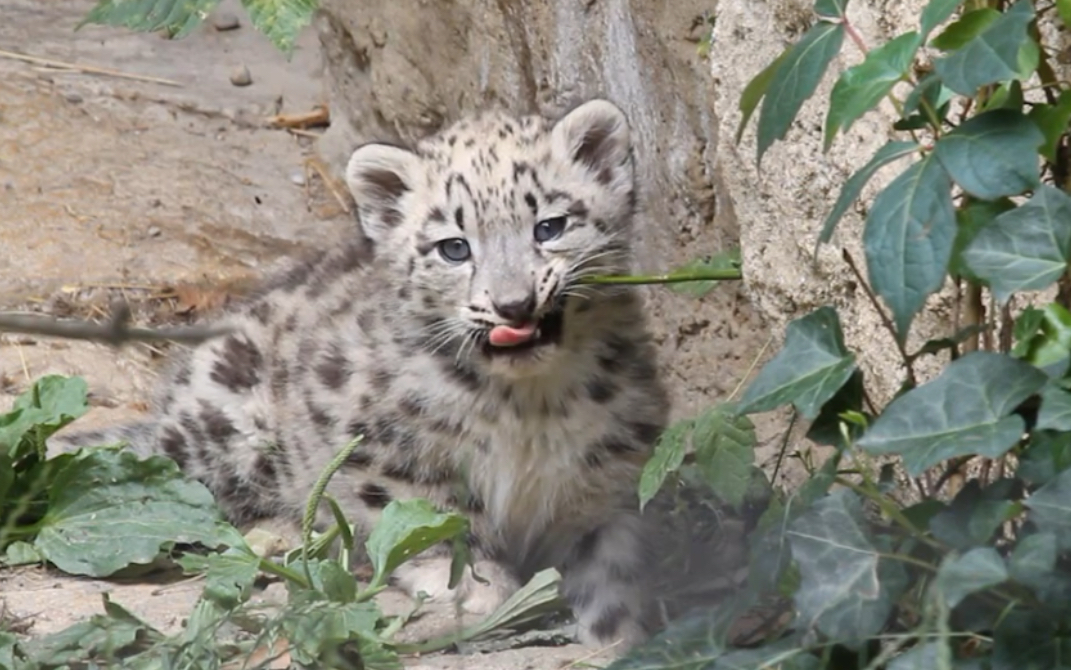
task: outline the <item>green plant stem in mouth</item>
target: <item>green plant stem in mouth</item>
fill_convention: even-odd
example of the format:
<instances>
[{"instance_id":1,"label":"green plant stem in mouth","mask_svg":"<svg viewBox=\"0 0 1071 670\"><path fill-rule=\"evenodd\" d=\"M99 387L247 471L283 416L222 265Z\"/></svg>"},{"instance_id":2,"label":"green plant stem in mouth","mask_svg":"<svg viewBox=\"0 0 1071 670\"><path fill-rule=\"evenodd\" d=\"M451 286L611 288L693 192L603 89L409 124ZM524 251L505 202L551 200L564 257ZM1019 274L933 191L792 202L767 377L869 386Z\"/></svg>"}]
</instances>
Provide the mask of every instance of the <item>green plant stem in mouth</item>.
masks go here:
<instances>
[{"instance_id":1,"label":"green plant stem in mouth","mask_svg":"<svg viewBox=\"0 0 1071 670\"><path fill-rule=\"evenodd\" d=\"M578 284L595 285L628 285L665 284L704 281L742 280L742 270L735 269L718 269L692 270L656 275L596 275L583 277L578 280Z\"/></svg>"}]
</instances>

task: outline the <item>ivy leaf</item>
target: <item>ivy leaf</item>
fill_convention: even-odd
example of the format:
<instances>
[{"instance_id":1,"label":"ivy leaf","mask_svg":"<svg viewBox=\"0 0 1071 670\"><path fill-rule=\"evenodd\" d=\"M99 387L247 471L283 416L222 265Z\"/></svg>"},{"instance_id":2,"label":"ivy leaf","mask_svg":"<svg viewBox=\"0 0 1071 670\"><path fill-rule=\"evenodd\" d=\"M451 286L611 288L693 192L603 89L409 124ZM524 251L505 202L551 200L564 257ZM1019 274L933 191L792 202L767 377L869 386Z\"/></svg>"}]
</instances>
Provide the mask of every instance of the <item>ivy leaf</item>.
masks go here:
<instances>
[{"instance_id":1,"label":"ivy leaf","mask_svg":"<svg viewBox=\"0 0 1071 670\"><path fill-rule=\"evenodd\" d=\"M816 0L814 7L815 13L820 17L826 19L830 18L844 20L846 13L846 6L849 0Z\"/></svg>"},{"instance_id":2,"label":"ivy leaf","mask_svg":"<svg viewBox=\"0 0 1071 670\"><path fill-rule=\"evenodd\" d=\"M827 306L788 324L784 348L762 369L744 393L739 405L739 413L746 414L766 411L788 403L793 403L804 417L811 419L817 415L823 405L844 385L855 369L855 357L845 347L838 316L835 310Z\"/></svg>"},{"instance_id":3,"label":"ivy leaf","mask_svg":"<svg viewBox=\"0 0 1071 670\"><path fill-rule=\"evenodd\" d=\"M1018 504L1000 495L1004 491L994 490L993 485L983 490L977 480L972 480L960 490L950 505L933 515L926 525L938 540L960 551L967 551L976 547L988 544L997 530L1002 524L1022 511Z\"/></svg>"},{"instance_id":4,"label":"ivy leaf","mask_svg":"<svg viewBox=\"0 0 1071 670\"><path fill-rule=\"evenodd\" d=\"M1046 484L1067 468L1071 467L1071 433L1043 430L1035 430L1032 434L1025 450L1020 456L1017 473L1023 480L1038 485Z\"/></svg>"},{"instance_id":5,"label":"ivy leaf","mask_svg":"<svg viewBox=\"0 0 1071 670\"><path fill-rule=\"evenodd\" d=\"M1000 584L1008 579L1008 573L1000 554L992 547L977 547L960 556L954 556L945 560L940 567L933 585L942 593L949 608L954 608L968 595Z\"/></svg>"},{"instance_id":6,"label":"ivy leaf","mask_svg":"<svg viewBox=\"0 0 1071 670\"><path fill-rule=\"evenodd\" d=\"M691 420L682 420L673 424L664 431L658 439L652 455L646 462L641 475L639 486L640 509L642 510L646 505L659 491L670 473L678 471L682 464L688 448L687 439L695 422Z\"/></svg>"},{"instance_id":7,"label":"ivy leaf","mask_svg":"<svg viewBox=\"0 0 1071 670\"><path fill-rule=\"evenodd\" d=\"M725 654L730 628L741 612L741 607L729 600L714 606L695 611L673 622L662 632L648 641L629 651L626 655L610 664L605 670L647 670L664 669L695 670L718 667L714 663Z\"/></svg>"},{"instance_id":8,"label":"ivy leaf","mask_svg":"<svg viewBox=\"0 0 1071 670\"><path fill-rule=\"evenodd\" d=\"M830 400L823 405L819 415L814 419L805 436L818 444L834 446L838 448L847 448L841 430L841 415L846 412L862 413L863 409L864 383L863 372L857 368L847 381ZM849 424L849 433L854 439L860 429L853 424Z\"/></svg>"},{"instance_id":9,"label":"ivy leaf","mask_svg":"<svg viewBox=\"0 0 1071 670\"><path fill-rule=\"evenodd\" d=\"M434 509L429 501L421 499L393 500L383 510L380 518L368 537L366 547L374 569L372 584L381 585L397 567L409 559L436 544L459 536L468 531L468 521L462 516L452 513L441 513Z\"/></svg>"},{"instance_id":10,"label":"ivy leaf","mask_svg":"<svg viewBox=\"0 0 1071 670\"><path fill-rule=\"evenodd\" d=\"M931 46L946 52L955 50L965 45L977 36L1002 15L998 10L987 7L983 7L965 13L932 40Z\"/></svg>"},{"instance_id":11,"label":"ivy leaf","mask_svg":"<svg viewBox=\"0 0 1071 670\"><path fill-rule=\"evenodd\" d=\"M949 265L949 273L956 276L963 277L981 283L981 279L974 274L963 260L963 252L971 243L981 230L991 225L996 217L1015 208L1015 203L1005 197L994 201L976 200L970 200L966 206L956 210L957 231L953 246L953 250Z\"/></svg>"},{"instance_id":12,"label":"ivy leaf","mask_svg":"<svg viewBox=\"0 0 1071 670\"><path fill-rule=\"evenodd\" d=\"M1011 109L996 109L970 118L938 141L934 149L934 155L953 179L968 193L983 200L992 200L1005 196L1017 195L1036 186L1039 182L1037 150L1045 138L1033 122L1019 111Z\"/></svg>"},{"instance_id":13,"label":"ivy leaf","mask_svg":"<svg viewBox=\"0 0 1071 670\"><path fill-rule=\"evenodd\" d=\"M762 101L758 125L757 152L757 161L761 163L762 156L775 140L783 139L804 101L813 94L833 57L839 52L845 33L843 24L822 21L812 26L799 42L789 49L784 60L776 70Z\"/></svg>"},{"instance_id":14,"label":"ivy leaf","mask_svg":"<svg viewBox=\"0 0 1071 670\"><path fill-rule=\"evenodd\" d=\"M794 599L802 621L808 627L816 628L830 638L840 640L858 640L874 635L883 628L899 590L899 582L903 581L902 566L881 559L881 555L869 539L859 499L851 491L840 489L816 502L811 508L792 523L788 535L793 555L799 567L801 582Z\"/></svg>"},{"instance_id":15,"label":"ivy leaf","mask_svg":"<svg viewBox=\"0 0 1071 670\"><path fill-rule=\"evenodd\" d=\"M696 259L679 268L675 269L672 273L696 273L718 271L741 270L741 254L739 249L732 249L704 258ZM697 280L669 284L670 290L697 298L704 296L716 287L719 280Z\"/></svg>"},{"instance_id":16,"label":"ivy leaf","mask_svg":"<svg viewBox=\"0 0 1071 670\"><path fill-rule=\"evenodd\" d=\"M1024 400L1040 390L1047 380L1044 373L1023 361L991 352L972 352L949 364L937 378L895 399L857 443L863 450L876 455L901 455L908 473L915 477L930 467L949 458L977 454L992 458L999 457L1018 442L1025 428L1022 417L1011 414ZM1000 380L1001 384L993 384L991 380Z\"/></svg>"},{"instance_id":17,"label":"ivy leaf","mask_svg":"<svg viewBox=\"0 0 1071 670\"><path fill-rule=\"evenodd\" d=\"M1068 127L1071 122L1071 90L1062 90L1055 105L1043 104L1036 104L1030 112L1029 117L1037 126L1044 136L1044 142L1038 152L1051 162L1057 161L1056 149L1061 137L1068 131Z\"/></svg>"},{"instance_id":18,"label":"ivy leaf","mask_svg":"<svg viewBox=\"0 0 1071 670\"><path fill-rule=\"evenodd\" d=\"M1051 383L1041 392L1041 406L1039 411L1035 428L1039 430L1048 429L1059 431L1071 431L1071 393Z\"/></svg>"},{"instance_id":19,"label":"ivy leaf","mask_svg":"<svg viewBox=\"0 0 1071 670\"><path fill-rule=\"evenodd\" d=\"M109 576L129 564L148 564L164 549L177 544L200 543L209 547L221 546L234 536L219 521L220 517L211 494L202 484L185 478L171 459L155 456L141 461L131 452L101 449L61 455L53 459L59 469L49 488L49 507L34 545L45 558L67 573L100 577Z\"/></svg>"},{"instance_id":20,"label":"ivy leaf","mask_svg":"<svg viewBox=\"0 0 1071 670\"><path fill-rule=\"evenodd\" d=\"M1071 197L1052 186L1041 185L1026 203L995 218L992 223L979 231L963 252L962 258L972 272L988 283L999 301L1004 302L1016 291L1044 289L1054 282L1065 272L1071 249Z\"/></svg>"},{"instance_id":21,"label":"ivy leaf","mask_svg":"<svg viewBox=\"0 0 1071 670\"><path fill-rule=\"evenodd\" d=\"M1025 504L1031 511L1029 518L1041 532L1052 532L1056 535L1061 551L1071 550L1071 469L1063 471L1025 500Z\"/></svg>"},{"instance_id":22,"label":"ivy leaf","mask_svg":"<svg viewBox=\"0 0 1071 670\"><path fill-rule=\"evenodd\" d=\"M696 420L692 440L696 455L696 462L708 483L720 499L736 509L743 504L750 484L756 440L754 426L746 416L737 414L735 404L725 403L710 408Z\"/></svg>"},{"instance_id":23,"label":"ivy leaf","mask_svg":"<svg viewBox=\"0 0 1071 670\"><path fill-rule=\"evenodd\" d=\"M818 244L825 243L829 241L837 224L849 207L858 197L865 185L879 169L892 162L916 152L919 148L916 143L905 141L890 141L877 151L870 161L848 179L845 183L832 210L823 223L823 227L818 239Z\"/></svg>"},{"instance_id":24,"label":"ivy leaf","mask_svg":"<svg viewBox=\"0 0 1071 670\"><path fill-rule=\"evenodd\" d=\"M278 49L287 54L292 53L297 34L310 23L319 4L318 0L241 0L249 14L254 26L268 37Z\"/></svg>"},{"instance_id":25,"label":"ivy leaf","mask_svg":"<svg viewBox=\"0 0 1071 670\"><path fill-rule=\"evenodd\" d=\"M1022 45L1029 40L1027 28L1035 16L1031 0L1019 0L1005 12L993 20L974 37L945 57L934 61L934 68L948 87L962 95L971 96L982 86L1019 77L1019 55Z\"/></svg>"},{"instance_id":26,"label":"ivy leaf","mask_svg":"<svg viewBox=\"0 0 1071 670\"><path fill-rule=\"evenodd\" d=\"M910 167L887 186L877 197L866 221L863 238L871 287L883 297L892 310L899 338L904 341L914 315L920 310L928 296L943 285L956 231L955 213L951 197L951 179L932 153Z\"/></svg>"},{"instance_id":27,"label":"ivy leaf","mask_svg":"<svg viewBox=\"0 0 1071 670\"><path fill-rule=\"evenodd\" d=\"M736 132L735 141L738 145L745 129L752 115L769 88L778 69L789 54L791 50L786 50L758 74L745 86L737 106L741 112L742 116Z\"/></svg>"},{"instance_id":28,"label":"ivy leaf","mask_svg":"<svg viewBox=\"0 0 1071 670\"><path fill-rule=\"evenodd\" d=\"M962 4L963 0L931 0L922 11L921 20L921 28L923 36L927 35L935 28L950 17L955 11Z\"/></svg>"},{"instance_id":29,"label":"ivy leaf","mask_svg":"<svg viewBox=\"0 0 1071 670\"><path fill-rule=\"evenodd\" d=\"M1020 583L1036 589L1047 586L1047 577L1054 571L1058 554L1058 545L1056 536L1051 533L1035 533L1020 539L1008 560L1008 567L1011 578Z\"/></svg>"},{"instance_id":30,"label":"ivy leaf","mask_svg":"<svg viewBox=\"0 0 1071 670\"><path fill-rule=\"evenodd\" d=\"M825 125L824 151L828 151L838 130L846 132L861 115L876 106L895 84L904 78L912 65L915 54L922 42L922 37L916 32L909 32L894 39L881 46L870 51L863 62L844 71L836 83L831 94L830 106Z\"/></svg>"},{"instance_id":31,"label":"ivy leaf","mask_svg":"<svg viewBox=\"0 0 1071 670\"><path fill-rule=\"evenodd\" d=\"M97 4L77 26L76 30L90 23L103 25L120 26L137 31L154 32L162 29L172 38L180 38L187 35L204 20L220 0L100 0Z\"/></svg>"}]
</instances>

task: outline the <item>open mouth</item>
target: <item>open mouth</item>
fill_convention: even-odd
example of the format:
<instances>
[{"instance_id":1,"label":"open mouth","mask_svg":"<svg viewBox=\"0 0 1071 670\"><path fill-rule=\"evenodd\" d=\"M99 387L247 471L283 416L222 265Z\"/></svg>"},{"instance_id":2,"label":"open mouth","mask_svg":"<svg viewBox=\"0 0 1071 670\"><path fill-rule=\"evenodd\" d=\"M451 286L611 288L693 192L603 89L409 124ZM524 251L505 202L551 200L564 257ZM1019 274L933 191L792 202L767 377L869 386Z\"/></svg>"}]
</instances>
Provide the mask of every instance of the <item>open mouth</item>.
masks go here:
<instances>
[{"instance_id":1,"label":"open mouth","mask_svg":"<svg viewBox=\"0 0 1071 670\"><path fill-rule=\"evenodd\" d=\"M516 355L531 351L547 344L558 344L561 339L564 307L560 305L536 321L507 326L502 325L491 328L483 345L483 351L490 356L507 356Z\"/></svg>"}]
</instances>

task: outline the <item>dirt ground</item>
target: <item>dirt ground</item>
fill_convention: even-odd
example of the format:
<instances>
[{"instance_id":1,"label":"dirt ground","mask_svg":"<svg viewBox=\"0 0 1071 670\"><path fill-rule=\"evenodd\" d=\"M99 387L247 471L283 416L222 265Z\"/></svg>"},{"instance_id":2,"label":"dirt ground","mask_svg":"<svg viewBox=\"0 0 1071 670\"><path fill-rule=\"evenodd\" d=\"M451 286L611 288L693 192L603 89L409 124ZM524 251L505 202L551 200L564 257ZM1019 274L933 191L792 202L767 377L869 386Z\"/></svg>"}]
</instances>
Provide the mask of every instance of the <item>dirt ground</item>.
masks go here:
<instances>
[{"instance_id":1,"label":"dirt ground","mask_svg":"<svg viewBox=\"0 0 1071 670\"><path fill-rule=\"evenodd\" d=\"M0 50L170 80L178 86L41 66L0 55L0 310L22 310L104 317L110 300L119 295L138 305L137 318L151 323L185 318L208 309L283 258L353 235L356 224L345 203L308 161L313 155L311 137L265 126L266 116L307 112L322 102L319 45L311 29L301 37L290 62L249 25L244 12L231 0L190 37L179 41L90 25L75 33L74 27L94 3L90 0L0 0ZM142 412L162 351L143 344L116 350L101 345L0 334L0 411L5 411L32 379L51 373L83 375L90 384L93 409L79 424L84 427L123 420ZM73 578L40 567L0 571L0 600L11 615L24 618L32 634L47 634L100 611L102 591L163 630L176 630L200 593L199 582L129 583ZM608 656L577 646L533 647L469 655L444 655L406 661L411 668L501 668L542 670L580 663L604 664ZM414 637L441 633L457 624L450 614L432 612L408 632ZM221 12L238 15L241 27L220 32L212 25ZM232 73L245 66L253 82L241 87L231 83ZM394 593L384 604L389 611L405 607L402 597Z\"/></svg>"}]
</instances>

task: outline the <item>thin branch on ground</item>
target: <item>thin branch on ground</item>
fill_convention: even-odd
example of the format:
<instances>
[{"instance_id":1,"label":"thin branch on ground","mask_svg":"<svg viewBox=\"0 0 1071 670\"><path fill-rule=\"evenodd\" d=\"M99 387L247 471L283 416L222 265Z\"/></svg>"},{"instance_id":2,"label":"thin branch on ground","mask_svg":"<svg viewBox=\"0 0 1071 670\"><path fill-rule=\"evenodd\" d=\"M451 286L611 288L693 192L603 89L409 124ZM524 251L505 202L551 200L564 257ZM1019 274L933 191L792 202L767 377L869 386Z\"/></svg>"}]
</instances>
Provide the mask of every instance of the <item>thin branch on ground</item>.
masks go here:
<instances>
[{"instance_id":1,"label":"thin branch on ground","mask_svg":"<svg viewBox=\"0 0 1071 670\"><path fill-rule=\"evenodd\" d=\"M184 87L181 82L157 77L135 74L107 68L84 64L74 63L36 57L14 52L0 50L0 57L11 59L44 66L62 71L62 70L115 77L160 84L175 87Z\"/></svg>"},{"instance_id":2,"label":"thin branch on ground","mask_svg":"<svg viewBox=\"0 0 1071 670\"><path fill-rule=\"evenodd\" d=\"M154 329L130 326L131 311L127 304L122 303L113 309L109 320L103 324L81 320L61 320L53 317L0 312L0 333L15 333L100 342L115 346L137 341L146 342L172 341L187 344L196 344L229 332L230 328L196 326L192 327L175 327Z\"/></svg>"}]
</instances>

